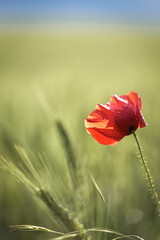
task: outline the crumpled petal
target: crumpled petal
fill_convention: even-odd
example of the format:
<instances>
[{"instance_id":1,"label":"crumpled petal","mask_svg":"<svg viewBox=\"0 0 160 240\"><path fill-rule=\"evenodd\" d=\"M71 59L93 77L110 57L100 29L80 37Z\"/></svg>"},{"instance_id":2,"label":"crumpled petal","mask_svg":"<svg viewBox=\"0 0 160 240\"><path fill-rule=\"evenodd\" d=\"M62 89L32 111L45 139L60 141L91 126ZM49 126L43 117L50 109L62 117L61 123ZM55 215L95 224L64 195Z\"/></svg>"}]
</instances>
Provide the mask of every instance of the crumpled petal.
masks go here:
<instances>
[{"instance_id":1,"label":"crumpled petal","mask_svg":"<svg viewBox=\"0 0 160 240\"><path fill-rule=\"evenodd\" d=\"M96 108L85 120L85 126L87 130L95 139L97 141L101 144L108 145L114 145L118 142L124 137L131 133L132 128L135 132L137 128L141 128L147 126L144 118L142 114L142 104L141 99L136 92L131 91L128 95L124 95L120 96L115 95L111 96L110 103L102 104L97 104Z\"/></svg>"}]
</instances>

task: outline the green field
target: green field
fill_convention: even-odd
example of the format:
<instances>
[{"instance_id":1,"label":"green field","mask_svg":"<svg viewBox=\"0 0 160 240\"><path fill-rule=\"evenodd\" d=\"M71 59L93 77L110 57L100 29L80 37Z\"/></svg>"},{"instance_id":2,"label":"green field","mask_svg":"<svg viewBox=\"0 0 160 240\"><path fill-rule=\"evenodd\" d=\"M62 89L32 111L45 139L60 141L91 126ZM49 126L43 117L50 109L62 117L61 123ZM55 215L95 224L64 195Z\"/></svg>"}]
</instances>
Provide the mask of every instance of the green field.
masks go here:
<instances>
[{"instance_id":1,"label":"green field","mask_svg":"<svg viewBox=\"0 0 160 240\"><path fill-rule=\"evenodd\" d=\"M160 130L159 126L160 112L160 34L152 30L144 31L137 30L132 31L126 30L119 31L103 29L105 31L89 32L47 32L43 31L1 32L0 37L0 154L9 159L19 167L22 162L14 146L19 145L29 152L30 159L33 163L38 174L36 180L29 176L36 185L38 181L51 192L58 202L67 207L84 225L86 229L96 227L115 230L121 233L140 236L146 240L160 240L159 218L147 187L143 169L140 161L137 157L137 150L133 136L126 137L114 147L100 145L85 131L84 120L95 107L97 103L106 103L113 94L123 95L132 90L137 92L142 97L143 107L143 114L148 124L146 128L137 131L141 144L158 192L160 197L160 163L159 159L160 153ZM19 224L29 224L41 226L60 231L66 231L58 220L52 217L51 212L28 190L24 184L20 183L8 172L0 169L0 239L6 240L47 239L53 239L56 235L50 233L9 231L8 226ZM79 154L79 164L81 183L81 194L75 196L70 178L63 144L55 123L56 118L61 119ZM115 235L103 233L92 233L93 240L105 240L114 239ZM105 205L89 176L89 172L92 173L101 190L106 201ZM43 164L38 162L37 157L41 155Z\"/></svg>"}]
</instances>

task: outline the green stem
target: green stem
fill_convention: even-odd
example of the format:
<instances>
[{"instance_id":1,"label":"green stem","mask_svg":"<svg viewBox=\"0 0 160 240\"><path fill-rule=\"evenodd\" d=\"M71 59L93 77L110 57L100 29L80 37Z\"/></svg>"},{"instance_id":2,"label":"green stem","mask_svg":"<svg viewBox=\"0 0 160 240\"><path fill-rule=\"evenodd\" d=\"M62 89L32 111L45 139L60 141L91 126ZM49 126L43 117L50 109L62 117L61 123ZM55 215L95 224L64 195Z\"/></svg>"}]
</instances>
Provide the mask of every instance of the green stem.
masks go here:
<instances>
[{"instance_id":1,"label":"green stem","mask_svg":"<svg viewBox=\"0 0 160 240\"><path fill-rule=\"evenodd\" d=\"M137 145L140 155L144 169L146 173L147 178L149 185L149 187L151 191L152 196L154 199L157 206L157 210L158 210L160 216L160 203L157 193L155 189L155 187L153 183L152 177L151 177L149 169L147 163L144 158L142 151L142 149L140 145L140 143L134 130L131 131L131 132L133 135L136 141Z\"/></svg>"}]
</instances>

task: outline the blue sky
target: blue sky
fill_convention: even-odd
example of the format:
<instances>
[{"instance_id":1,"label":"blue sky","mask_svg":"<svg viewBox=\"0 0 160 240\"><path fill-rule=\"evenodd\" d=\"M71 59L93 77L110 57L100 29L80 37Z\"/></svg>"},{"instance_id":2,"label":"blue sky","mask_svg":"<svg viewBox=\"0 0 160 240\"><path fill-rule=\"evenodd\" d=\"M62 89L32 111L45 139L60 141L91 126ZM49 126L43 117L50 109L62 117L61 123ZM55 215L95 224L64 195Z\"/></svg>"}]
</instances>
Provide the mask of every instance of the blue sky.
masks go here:
<instances>
[{"instance_id":1,"label":"blue sky","mask_svg":"<svg viewBox=\"0 0 160 240\"><path fill-rule=\"evenodd\" d=\"M5 23L24 22L33 23L38 22L42 23L49 22L73 22L77 21L82 22L90 22L123 23L130 23L134 24L138 23L149 24L160 24L160 0L109 0L111 1L103 0L92 1L88 0L29 0L0 0L0 23Z\"/></svg>"}]
</instances>

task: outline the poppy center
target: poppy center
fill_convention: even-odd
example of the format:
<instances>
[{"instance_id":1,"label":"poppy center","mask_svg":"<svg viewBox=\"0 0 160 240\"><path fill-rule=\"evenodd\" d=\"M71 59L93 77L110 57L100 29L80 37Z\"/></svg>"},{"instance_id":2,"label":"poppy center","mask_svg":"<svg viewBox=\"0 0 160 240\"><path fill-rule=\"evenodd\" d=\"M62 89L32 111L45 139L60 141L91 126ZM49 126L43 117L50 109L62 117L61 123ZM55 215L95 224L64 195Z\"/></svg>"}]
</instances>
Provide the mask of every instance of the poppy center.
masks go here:
<instances>
[{"instance_id":1,"label":"poppy center","mask_svg":"<svg viewBox=\"0 0 160 240\"><path fill-rule=\"evenodd\" d=\"M133 131L135 131L135 128L133 126L129 128L130 135L131 133L132 135Z\"/></svg>"}]
</instances>

